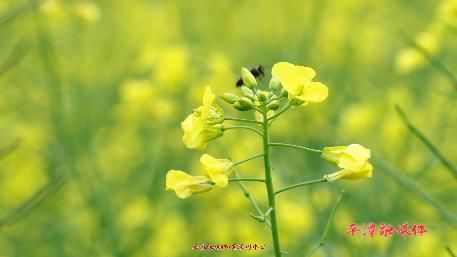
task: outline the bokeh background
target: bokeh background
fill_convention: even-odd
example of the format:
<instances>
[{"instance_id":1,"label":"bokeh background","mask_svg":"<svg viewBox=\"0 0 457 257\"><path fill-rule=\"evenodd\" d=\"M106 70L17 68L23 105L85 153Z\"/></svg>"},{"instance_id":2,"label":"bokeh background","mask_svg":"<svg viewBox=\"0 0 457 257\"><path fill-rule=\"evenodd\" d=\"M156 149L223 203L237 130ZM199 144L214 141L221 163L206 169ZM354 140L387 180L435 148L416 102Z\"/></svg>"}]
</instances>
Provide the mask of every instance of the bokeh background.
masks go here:
<instances>
[{"instance_id":1,"label":"bokeh background","mask_svg":"<svg viewBox=\"0 0 457 257\"><path fill-rule=\"evenodd\" d=\"M267 227L248 216L253 209L236 184L181 200L171 191L165 191L165 174L170 169L179 169L198 175L201 152L187 149L182 145L180 122L200 104L204 87L210 85L215 93L238 92L234 85L242 66L266 65L268 71L276 61L286 61L312 67L318 72L317 80L326 84L331 91L326 102L296 108L281 117L272 128L272 140L316 147L359 143L373 150L374 178L360 181L341 181L302 188L279 195L277 199L281 244L290 256L305 256L318 242L340 189L347 192L330 228L326 243L314 256L451 256L444 247L457 251L457 213L456 178L417 136L410 132L395 110L395 103L402 107L410 120L453 165L457 165L457 83L452 77L457 74L457 2L453 0L432 1L294 0L275 1L245 0L216 1L190 0L145 1L7 0L0 3L0 256L140 256L163 257L206 256L272 256L272 244ZM272 149L276 187L318 178L336 169L315 154L286 149ZM260 140L248 131L230 131L210 144L205 152L217 157L238 160L260 151ZM399 225L405 222L424 224L429 231L422 237L352 238L345 233L350 223L361 225L369 222ZM241 243L266 244L266 250L210 252L192 251L193 245L202 243L226 244ZM237 169L242 176L257 177L263 174L261 160L256 160ZM247 183L248 188L262 207L267 207L263 184ZM228 116L251 117L252 113L240 114L224 103L220 103Z\"/></svg>"}]
</instances>

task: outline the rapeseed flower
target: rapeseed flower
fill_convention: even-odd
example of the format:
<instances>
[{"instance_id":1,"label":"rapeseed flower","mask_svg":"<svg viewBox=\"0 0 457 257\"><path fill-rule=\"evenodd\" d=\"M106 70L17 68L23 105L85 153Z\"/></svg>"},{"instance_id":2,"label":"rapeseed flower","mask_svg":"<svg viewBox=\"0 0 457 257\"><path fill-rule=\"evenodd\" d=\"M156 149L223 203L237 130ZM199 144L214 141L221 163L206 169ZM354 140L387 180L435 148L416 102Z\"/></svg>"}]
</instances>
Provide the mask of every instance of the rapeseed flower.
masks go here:
<instances>
[{"instance_id":1,"label":"rapeseed flower","mask_svg":"<svg viewBox=\"0 0 457 257\"><path fill-rule=\"evenodd\" d=\"M373 167L368 161L371 155L371 151L368 149L358 144L352 144L348 146L343 146L325 147L321 156L326 160L335 163L339 168L343 168L340 171L325 175L324 177L330 182L343 178L353 180L365 178L370 178L372 174Z\"/></svg>"},{"instance_id":2,"label":"rapeseed flower","mask_svg":"<svg viewBox=\"0 0 457 257\"><path fill-rule=\"evenodd\" d=\"M207 146L207 142L217 138L223 135L222 124L224 120L222 109L215 103L215 95L211 91L210 87L206 87L203 99L203 105L194 110L194 112L187 117L181 124L184 134L182 139L187 148L203 150Z\"/></svg>"},{"instance_id":3,"label":"rapeseed flower","mask_svg":"<svg viewBox=\"0 0 457 257\"><path fill-rule=\"evenodd\" d=\"M328 88L322 83L318 82L314 82L313 78L317 75L313 68L295 65L287 62L279 62L274 65L272 69L272 76L278 78L282 85L284 89L288 92L289 98L293 99L297 99L306 102L312 102L316 103L324 101L328 95Z\"/></svg>"},{"instance_id":4,"label":"rapeseed flower","mask_svg":"<svg viewBox=\"0 0 457 257\"><path fill-rule=\"evenodd\" d=\"M192 176L182 171L178 170L169 170L166 176L166 190L174 190L176 194L179 198L184 199L189 198L193 194L202 193L211 190L214 183L209 180L206 176Z\"/></svg>"},{"instance_id":5,"label":"rapeseed flower","mask_svg":"<svg viewBox=\"0 0 457 257\"><path fill-rule=\"evenodd\" d=\"M226 159L217 159L207 154L201 155L200 161L203 166L204 171L206 176L210 178L216 185L222 187L226 187L228 183L228 176L231 172L234 165L230 160Z\"/></svg>"}]
</instances>

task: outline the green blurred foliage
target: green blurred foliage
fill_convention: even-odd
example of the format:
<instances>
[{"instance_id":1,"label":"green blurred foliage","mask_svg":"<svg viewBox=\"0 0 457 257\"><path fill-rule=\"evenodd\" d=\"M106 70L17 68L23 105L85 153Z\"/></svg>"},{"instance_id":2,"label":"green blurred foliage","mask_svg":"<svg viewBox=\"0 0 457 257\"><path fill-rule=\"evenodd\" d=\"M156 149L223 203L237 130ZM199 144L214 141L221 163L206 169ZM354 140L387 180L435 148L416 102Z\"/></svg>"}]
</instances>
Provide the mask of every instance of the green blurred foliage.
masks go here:
<instances>
[{"instance_id":1,"label":"green blurred foliage","mask_svg":"<svg viewBox=\"0 0 457 257\"><path fill-rule=\"evenodd\" d=\"M6 146L19 139L16 149L0 161L0 218L4 217L0 231L0 257L25 256L269 256L272 249L268 228L249 217L252 208L236 185L181 200L163 187L168 169L177 168L198 174L200 152L184 149L180 122L200 103L204 87L210 85L217 94L238 91L234 86L241 66L270 65L282 60L313 67L331 92L325 103L296 108L279 119L272 129L272 140L316 147L360 143L370 148L374 156L389 163L453 213L457 212L455 179L418 139L410 134L395 112L394 104L401 105L410 118L453 163L457 164L455 141L457 125L456 88L407 42L402 29L456 73L456 1L364 1L360 0L210 1L107 1L45 0L41 1L0 1L0 145ZM456 225L444 219L436 209L394 180L375 165L373 179L318 185L287 192L277 198L281 243L290 256L303 256L318 242L339 191L344 188L347 193L331 227L326 244L315 256L446 256L445 245L457 250ZM317 155L286 149L273 149L274 182L281 186L317 178L335 170ZM345 233L349 224L368 222L398 224L405 222L424 224L430 232L419 238L351 238ZM206 151L217 157L238 160L261 150L260 141L247 131L227 131L223 137L211 143ZM193 245L201 243L259 243L268 246L264 251L192 252ZM260 159L239 167L239 174L252 177L262 176L263 170ZM262 207L267 206L264 186L254 183L247 186ZM237 116L236 111L221 103L229 116Z\"/></svg>"}]
</instances>

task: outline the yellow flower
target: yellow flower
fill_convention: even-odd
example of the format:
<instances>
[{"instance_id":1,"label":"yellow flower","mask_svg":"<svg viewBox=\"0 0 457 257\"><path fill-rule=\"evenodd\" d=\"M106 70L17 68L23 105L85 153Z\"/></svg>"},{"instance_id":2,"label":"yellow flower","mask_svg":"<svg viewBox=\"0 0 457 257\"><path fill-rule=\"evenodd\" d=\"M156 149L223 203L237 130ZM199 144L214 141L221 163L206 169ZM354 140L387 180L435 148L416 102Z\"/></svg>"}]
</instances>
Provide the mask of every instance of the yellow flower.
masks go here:
<instances>
[{"instance_id":1,"label":"yellow flower","mask_svg":"<svg viewBox=\"0 0 457 257\"><path fill-rule=\"evenodd\" d=\"M406 74L415 70L425 65L427 61L422 52L417 49L413 47L409 47L399 51L396 57L395 63L397 71L401 73ZM415 37L415 44L427 52L431 54L436 54L439 49L439 36L429 32L422 32Z\"/></svg>"},{"instance_id":2,"label":"yellow flower","mask_svg":"<svg viewBox=\"0 0 457 257\"><path fill-rule=\"evenodd\" d=\"M452 26L457 26L457 1L453 0L448 0L443 3L440 8L440 15L442 20L446 23Z\"/></svg>"},{"instance_id":3,"label":"yellow flower","mask_svg":"<svg viewBox=\"0 0 457 257\"><path fill-rule=\"evenodd\" d=\"M212 189L213 184L207 177L203 176L192 176L182 171L178 170L169 170L166 176L166 190L174 190L176 194L179 198L184 199L189 197L193 194L206 192Z\"/></svg>"},{"instance_id":4,"label":"yellow flower","mask_svg":"<svg viewBox=\"0 0 457 257\"><path fill-rule=\"evenodd\" d=\"M99 20L101 15L101 11L100 9L95 3L87 1L79 1L74 4L74 10L76 14L77 15L82 19L87 22L91 23L95 22Z\"/></svg>"},{"instance_id":5,"label":"yellow flower","mask_svg":"<svg viewBox=\"0 0 457 257\"><path fill-rule=\"evenodd\" d=\"M223 135L222 124L224 120L222 110L215 102L215 95L211 91L210 87L206 87L203 99L203 105L199 107L182 122L181 125L184 132L183 141L186 146L191 149L197 149L201 150L205 148L207 144L207 142Z\"/></svg>"},{"instance_id":6,"label":"yellow flower","mask_svg":"<svg viewBox=\"0 0 457 257\"><path fill-rule=\"evenodd\" d=\"M301 66L296 65L286 62L279 62L274 65L272 69L272 73L273 77L277 77L280 81L285 90L287 91L290 99L296 98L302 101L309 102L319 102L323 101L327 98L328 94L328 89L323 83L311 81L316 76L316 72L312 68Z\"/></svg>"},{"instance_id":7,"label":"yellow flower","mask_svg":"<svg viewBox=\"0 0 457 257\"><path fill-rule=\"evenodd\" d=\"M222 187L226 187L228 183L228 177L232 170L233 164L230 160L226 159L217 159L207 154L201 155L200 161L203 166L205 173L205 175L209 177L216 185Z\"/></svg>"},{"instance_id":8,"label":"yellow flower","mask_svg":"<svg viewBox=\"0 0 457 257\"><path fill-rule=\"evenodd\" d=\"M371 155L371 151L368 149L358 144L352 144L348 146L325 147L321 156L326 160L334 163L343 170L330 174L323 176L330 182L334 181L341 178L354 180L364 178L370 178L372 174L373 167L368 161Z\"/></svg>"}]
</instances>

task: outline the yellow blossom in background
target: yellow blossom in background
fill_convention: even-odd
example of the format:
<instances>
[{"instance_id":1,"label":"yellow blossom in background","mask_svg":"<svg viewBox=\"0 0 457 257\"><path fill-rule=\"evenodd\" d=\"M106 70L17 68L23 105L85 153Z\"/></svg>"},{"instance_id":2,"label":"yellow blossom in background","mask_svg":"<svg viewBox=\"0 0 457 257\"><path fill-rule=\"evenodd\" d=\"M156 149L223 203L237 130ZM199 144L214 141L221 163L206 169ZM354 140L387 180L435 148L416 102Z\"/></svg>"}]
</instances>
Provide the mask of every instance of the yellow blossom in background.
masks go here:
<instances>
[{"instance_id":1,"label":"yellow blossom in background","mask_svg":"<svg viewBox=\"0 0 457 257\"><path fill-rule=\"evenodd\" d=\"M128 80L121 85L121 97L123 102L143 107L147 105L153 101L154 89L149 80Z\"/></svg>"},{"instance_id":2,"label":"yellow blossom in background","mask_svg":"<svg viewBox=\"0 0 457 257\"><path fill-rule=\"evenodd\" d=\"M296 199L290 199L284 198L277 201L277 206L278 210L282 210L282 212L278 212L278 218L281 222L281 226L280 229L283 234L294 235L283 239L286 246L292 247L292 245L297 244L297 237L304 231L308 231L312 229L315 223L316 218L313 215L312 209L310 205L296 205Z\"/></svg>"},{"instance_id":3,"label":"yellow blossom in background","mask_svg":"<svg viewBox=\"0 0 457 257\"><path fill-rule=\"evenodd\" d=\"M120 212L120 214L118 222L121 227L126 230L139 228L145 225L149 222L151 222L151 208L149 200L143 196L137 196L125 203Z\"/></svg>"},{"instance_id":4,"label":"yellow blossom in background","mask_svg":"<svg viewBox=\"0 0 457 257\"><path fill-rule=\"evenodd\" d=\"M99 20L101 16L101 11L99 7L93 2L89 1L78 1L73 4L73 10L76 15L83 20L87 22L91 23L95 22Z\"/></svg>"},{"instance_id":5,"label":"yellow blossom in background","mask_svg":"<svg viewBox=\"0 0 457 257\"><path fill-rule=\"evenodd\" d=\"M282 85L288 92L290 98L296 98L303 101L308 102L314 102L316 103L324 101L328 95L328 89L323 83L311 81L316 76L316 72L312 68L301 66L296 65L286 62L279 62L274 65L272 69L272 76L279 78Z\"/></svg>"},{"instance_id":6,"label":"yellow blossom in background","mask_svg":"<svg viewBox=\"0 0 457 257\"><path fill-rule=\"evenodd\" d=\"M179 198L184 199L189 197L193 194L206 192L212 189L212 183L207 177L203 176L192 176L182 171L178 170L169 170L166 176L166 190L174 190L176 194Z\"/></svg>"},{"instance_id":7,"label":"yellow blossom in background","mask_svg":"<svg viewBox=\"0 0 457 257\"><path fill-rule=\"evenodd\" d=\"M451 26L457 26L457 1L455 0L447 0L441 5L439 10L440 18L447 24Z\"/></svg>"},{"instance_id":8,"label":"yellow blossom in background","mask_svg":"<svg viewBox=\"0 0 457 257\"><path fill-rule=\"evenodd\" d=\"M373 105L357 103L353 103L352 105L349 105L342 110L340 115L341 117L338 126L341 136L346 136L351 137L357 135L363 135L371 131L373 126L379 118L377 117L379 116L378 109Z\"/></svg>"},{"instance_id":9,"label":"yellow blossom in background","mask_svg":"<svg viewBox=\"0 0 457 257\"><path fill-rule=\"evenodd\" d=\"M44 1L40 6L40 10L48 15L56 17L61 17L64 13L62 5L58 0L46 0L48 1Z\"/></svg>"},{"instance_id":10,"label":"yellow blossom in background","mask_svg":"<svg viewBox=\"0 0 457 257\"><path fill-rule=\"evenodd\" d=\"M330 162L337 164L337 166L343 169L343 170L330 174L324 176L327 180L327 181L331 182L342 178L354 180L364 178L370 178L372 175L372 171L373 167L368 161L371 155L371 151L368 149L358 144L352 144L348 146L343 146L325 147L322 154L322 158Z\"/></svg>"},{"instance_id":11,"label":"yellow blossom in background","mask_svg":"<svg viewBox=\"0 0 457 257\"><path fill-rule=\"evenodd\" d=\"M184 132L183 141L188 148L201 150L206 148L207 142L223 135L222 124L224 120L222 110L215 102L215 95L211 91L210 87L206 87L203 98L203 105L199 107L182 122L181 126Z\"/></svg>"},{"instance_id":12,"label":"yellow blossom in background","mask_svg":"<svg viewBox=\"0 0 457 257\"><path fill-rule=\"evenodd\" d=\"M398 72L403 73L408 73L413 71L422 66L425 62L425 60L421 53L416 49L412 48L408 48L402 50L397 54L395 66Z\"/></svg>"},{"instance_id":13,"label":"yellow blossom in background","mask_svg":"<svg viewBox=\"0 0 457 257\"><path fill-rule=\"evenodd\" d=\"M402 50L397 54L395 66L398 72L403 73L408 73L413 71L423 66L427 62L426 58L422 52L418 49L414 47L409 47ZM438 36L432 33L428 32L422 32L415 37L415 44L423 50L430 54L435 54L439 50L439 46L438 41L439 40Z\"/></svg>"},{"instance_id":14,"label":"yellow blossom in background","mask_svg":"<svg viewBox=\"0 0 457 257\"><path fill-rule=\"evenodd\" d=\"M166 90L173 92L173 91L181 88L181 82L185 81L188 74L189 68L190 57L187 48L184 46L169 46L162 49L155 49L155 51L158 56L153 74L158 83L167 84Z\"/></svg>"},{"instance_id":15,"label":"yellow blossom in background","mask_svg":"<svg viewBox=\"0 0 457 257\"><path fill-rule=\"evenodd\" d=\"M421 47L426 50L430 53L435 53L439 50L439 46L438 42L439 40L438 36L432 33L428 32L422 32L417 35L415 39L416 43Z\"/></svg>"},{"instance_id":16,"label":"yellow blossom in background","mask_svg":"<svg viewBox=\"0 0 457 257\"><path fill-rule=\"evenodd\" d=\"M179 244L181 243L170 244L170 239L178 240L184 242L191 242L194 236L195 236L189 228L189 223L180 215L175 212L170 212L165 215L161 215L157 218L160 224L157 228L157 232L153 234L153 236L150 241L146 244L146 251L138 256L185 256L188 254L189 248L187 244Z\"/></svg>"},{"instance_id":17,"label":"yellow blossom in background","mask_svg":"<svg viewBox=\"0 0 457 257\"><path fill-rule=\"evenodd\" d=\"M209 177L216 185L222 187L226 187L228 183L228 177L232 170L233 164L230 160L226 159L217 159L207 154L201 155L200 161L203 166L204 172L205 170L205 175Z\"/></svg>"},{"instance_id":18,"label":"yellow blossom in background","mask_svg":"<svg viewBox=\"0 0 457 257\"><path fill-rule=\"evenodd\" d=\"M17 205L31 196L34 192L47 183L47 178L43 171L44 169L42 161L38 156L24 156L22 153L21 156L12 156L7 162L7 167L3 169L1 175L2 179L0 182L0 186L5 193L0 195L0 200L4 206L12 206Z\"/></svg>"}]
</instances>

